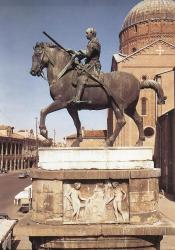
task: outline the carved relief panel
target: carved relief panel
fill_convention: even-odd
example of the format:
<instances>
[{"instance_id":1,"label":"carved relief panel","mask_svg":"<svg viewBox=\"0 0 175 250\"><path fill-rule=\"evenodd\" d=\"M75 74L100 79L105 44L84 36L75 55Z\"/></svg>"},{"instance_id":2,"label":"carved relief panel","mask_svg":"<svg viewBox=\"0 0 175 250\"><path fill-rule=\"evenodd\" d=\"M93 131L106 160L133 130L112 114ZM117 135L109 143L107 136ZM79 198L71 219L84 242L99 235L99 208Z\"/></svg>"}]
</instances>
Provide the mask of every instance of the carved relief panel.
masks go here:
<instances>
[{"instance_id":1,"label":"carved relief panel","mask_svg":"<svg viewBox=\"0 0 175 250\"><path fill-rule=\"evenodd\" d=\"M81 182L77 181L71 182L65 182L63 185L63 190L64 216L63 220L65 224L80 223L127 223L129 220L129 215L128 192L128 182L126 181L119 182L118 180L111 180L113 181L96 182L98 181L90 182L83 181Z\"/></svg>"}]
</instances>

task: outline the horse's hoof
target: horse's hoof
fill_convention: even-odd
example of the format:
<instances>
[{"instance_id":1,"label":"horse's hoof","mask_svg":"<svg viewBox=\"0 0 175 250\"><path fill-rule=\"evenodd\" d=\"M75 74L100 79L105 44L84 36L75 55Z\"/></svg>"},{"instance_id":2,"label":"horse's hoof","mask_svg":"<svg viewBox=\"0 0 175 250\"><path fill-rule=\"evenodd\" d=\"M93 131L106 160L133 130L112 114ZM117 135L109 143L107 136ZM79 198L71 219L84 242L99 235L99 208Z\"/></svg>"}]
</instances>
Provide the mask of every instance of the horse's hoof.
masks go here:
<instances>
[{"instance_id":1,"label":"horse's hoof","mask_svg":"<svg viewBox=\"0 0 175 250\"><path fill-rule=\"evenodd\" d=\"M143 141L141 140L139 140L137 141L135 146L139 147L143 146Z\"/></svg>"},{"instance_id":2,"label":"horse's hoof","mask_svg":"<svg viewBox=\"0 0 175 250\"><path fill-rule=\"evenodd\" d=\"M83 137L81 136L80 136L76 139L80 142L84 141L83 140Z\"/></svg>"},{"instance_id":3,"label":"horse's hoof","mask_svg":"<svg viewBox=\"0 0 175 250\"><path fill-rule=\"evenodd\" d=\"M75 140L71 145L71 147L80 147L80 141L79 140Z\"/></svg>"},{"instance_id":4,"label":"horse's hoof","mask_svg":"<svg viewBox=\"0 0 175 250\"><path fill-rule=\"evenodd\" d=\"M41 128L40 133L44 138L48 139L48 133L47 129L42 129Z\"/></svg>"},{"instance_id":5,"label":"horse's hoof","mask_svg":"<svg viewBox=\"0 0 175 250\"><path fill-rule=\"evenodd\" d=\"M113 146L113 142L111 140L107 139L106 142L106 146L108 147L112 147Z\"/></svg>"}]
</instances>

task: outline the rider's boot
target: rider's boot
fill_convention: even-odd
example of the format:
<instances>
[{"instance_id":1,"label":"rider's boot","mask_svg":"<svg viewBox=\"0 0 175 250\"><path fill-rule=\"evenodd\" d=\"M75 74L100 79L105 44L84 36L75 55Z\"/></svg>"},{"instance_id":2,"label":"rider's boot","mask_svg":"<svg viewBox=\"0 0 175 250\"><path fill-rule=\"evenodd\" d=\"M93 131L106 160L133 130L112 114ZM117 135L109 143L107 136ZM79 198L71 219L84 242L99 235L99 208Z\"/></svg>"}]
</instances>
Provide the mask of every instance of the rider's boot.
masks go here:
<instances>
[{"instance_id":1,"label":"rider's boot","mask_svg":"<svg viewBox=\"0 0 175 250\"><path fill-rule=\"evenodd\" d=\"M81 97L83 93L84 88L84 84L78 84L77 89L76 95L73 101L73 102L78 103L82 102L81 101Z\"/></svg>"},{"instance_id":2,"label":"rider's boot","mask_svg":"<svg viewBox=\"0 0 175 250\"><path fill-rule=\"evenodd\" d=\"M71 103L78 104L81 102L81 97L83 93L84 89L84 84L78 84L77 87L76 92L76 96L67 103Z\"/></svg>"}]
</instances>

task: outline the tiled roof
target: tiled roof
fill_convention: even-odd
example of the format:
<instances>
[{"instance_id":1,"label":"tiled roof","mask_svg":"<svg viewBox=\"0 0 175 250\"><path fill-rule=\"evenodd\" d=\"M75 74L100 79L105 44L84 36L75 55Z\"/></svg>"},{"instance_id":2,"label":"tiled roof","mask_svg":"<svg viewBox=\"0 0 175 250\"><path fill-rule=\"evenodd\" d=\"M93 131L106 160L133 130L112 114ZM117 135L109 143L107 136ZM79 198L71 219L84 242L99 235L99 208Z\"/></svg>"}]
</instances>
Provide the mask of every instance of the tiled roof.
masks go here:
<instances>
[{"instance_id":1,"label":"tiled roof","mask_svg":"<svg viewBox=\"0 0 175 250\"><path fill-rule=\"evenodd\" d=\"M24 139L24 136L20 135L16 133L13 133L10 135L5 134L0 131L0 137L4 137L18 139Z\"/></svg>"},{"instance_id":2,"label":"tiled roof","mask_svg":"<svg viewBox=\"0 0 175 250\"><path fill-rule=\"evenodd\" d=\"M117 63L119 63L129 59L138 54L142 51L152 46L157 43L161 43L169 46L173 48L174 50L175 48L175 46L172 44L168 42L163 40L164 39L159 39L157 40L156 40L149 44L130 54L124 57L123 58L122 60L118 61L116 59L116 54L113 55L113 57Z\"/></svg>"},{"instance_id":3,"label":"tiled roof","mask_svg":"<svg viewBox=\"0 0 175 250\"><path fill-rule=\"evenodd\" d=\"M107 136L107 130L84 130L83 133L83 138L91 139L92 138L97 138L95 139L100 138L104 138L104 140ZM68 139L72 139L76 138L76 134L72 134L72 135L65 137Z\"/></svg>"}]
</instances>

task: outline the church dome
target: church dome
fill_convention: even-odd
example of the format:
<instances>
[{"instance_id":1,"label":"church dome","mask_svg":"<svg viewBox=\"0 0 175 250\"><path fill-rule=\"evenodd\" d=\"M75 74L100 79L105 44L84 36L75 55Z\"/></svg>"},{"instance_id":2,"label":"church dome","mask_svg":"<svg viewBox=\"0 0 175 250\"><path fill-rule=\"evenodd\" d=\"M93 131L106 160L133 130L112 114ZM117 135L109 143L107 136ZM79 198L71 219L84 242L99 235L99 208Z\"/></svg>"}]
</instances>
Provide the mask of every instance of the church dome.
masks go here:
<instances>
[{"instance_id":1,"label":"church dome","mask_svg":"<svg viewBox=\"0 0 175 250\"><path fill-rule=\"evenodd\" d=\"M171 0L145 0L140 2L131 9L125 19L121 30L125 30L127 28L131 26L145 21L164 20L175 20L175 1Z\"/></svg>"}]
</instances>

